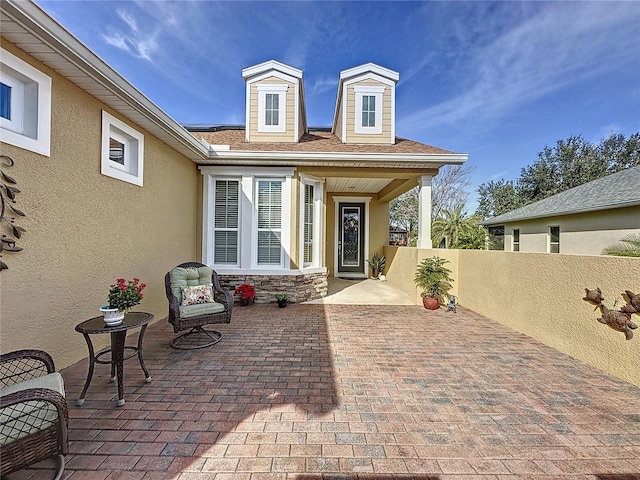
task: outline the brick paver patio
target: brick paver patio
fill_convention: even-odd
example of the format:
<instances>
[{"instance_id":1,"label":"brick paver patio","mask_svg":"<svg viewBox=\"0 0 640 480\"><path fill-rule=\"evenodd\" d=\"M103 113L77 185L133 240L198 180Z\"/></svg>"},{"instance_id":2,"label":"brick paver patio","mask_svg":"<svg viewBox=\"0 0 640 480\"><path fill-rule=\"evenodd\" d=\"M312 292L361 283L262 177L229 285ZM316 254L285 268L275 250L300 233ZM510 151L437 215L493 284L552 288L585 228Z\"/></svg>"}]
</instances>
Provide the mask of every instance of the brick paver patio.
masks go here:
<instances>
[{"instance_id":1,"label":"brick paver patio","mask_svg":"<svg viewBox=\"0 0 640 480\"><path fill-rule=\"evenodd\" d=\"M289 480L414 478L419 479L596 479L605 480L640 479L640 389L609 376L468 310L430 312L415 306L293 305L281 310L274 305L235 307L232 324L220 326L225 338L210 350L180 351L168 347L174 332L164 320L150 327L145 338L145 361L153 380L147 384L135 358L125 363L125 407L115 407L116 387L108 382L108 366L98 366L83 407L74 406L86 376L87 360L63 370L70 407L70 450L65 477L74 480L116 480L285 479ZM51 478L46 461L34 469L12 475L10 479Z\"/></svg>"}]
</instances>

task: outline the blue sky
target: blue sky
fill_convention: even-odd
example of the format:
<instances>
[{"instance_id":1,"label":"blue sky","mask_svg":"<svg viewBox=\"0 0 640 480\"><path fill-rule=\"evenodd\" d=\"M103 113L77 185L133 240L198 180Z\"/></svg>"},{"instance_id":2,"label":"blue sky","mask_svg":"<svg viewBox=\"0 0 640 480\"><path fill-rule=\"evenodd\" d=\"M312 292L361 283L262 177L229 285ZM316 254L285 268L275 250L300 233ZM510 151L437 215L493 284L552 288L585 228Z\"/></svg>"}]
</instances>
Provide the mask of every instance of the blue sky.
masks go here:
<instances>
[{"instance_id":1,"label":"blue sky","mask_svg":"<svg viewBox=\"0 0 640 480\"><path fill-rule=\"evenodd\" d=\"M629 135L640 130L640 2L513 2L431 2L353 1L349 2L133 1L39 1L39 5L176 121L188 124L244 124L245 100L241 69L273 59L303 70L309 126L329 126L332 120L340 71L371 61L400 73L396 96L397 135L469 155L469 163L474 167L468 210L475 210L475 191L480 183L501 178L515 179L523 166L533 163L544 146L578 133L594 143L614 132Z\"/></svg>"}]
</instances>

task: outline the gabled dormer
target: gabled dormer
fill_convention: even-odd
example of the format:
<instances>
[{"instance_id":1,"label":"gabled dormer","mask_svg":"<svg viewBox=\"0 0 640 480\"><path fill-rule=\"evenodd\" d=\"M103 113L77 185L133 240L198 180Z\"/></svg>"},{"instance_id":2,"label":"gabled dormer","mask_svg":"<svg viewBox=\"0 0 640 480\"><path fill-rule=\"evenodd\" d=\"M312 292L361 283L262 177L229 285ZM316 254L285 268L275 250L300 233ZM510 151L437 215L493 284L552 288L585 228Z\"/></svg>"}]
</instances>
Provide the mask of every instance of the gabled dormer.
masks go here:
<instances>
[{"instance_id":1,"label":"gabled dormer","mask_svg":"<svg viewBox=\"0 0 640 480\"><path fill-rule=\"evenodd\" d=\"M307 129L303 88L302 71L272 60L258 65L243 69L242 75L246 83L246 128L245 138L247 142L256 143L297 143Z\"/></svg>"},{"instance_id":2,"label":"gabled dormer","mask_svg":"<svg viewBox=\"0 0 640 480\"><path fill-rule=\"evenodd\" d=\"M395 144L395 87L399 79L399 73L371 63L341 71L332 131L343 143L356 144Z\"/></svg>"}]
</instances>

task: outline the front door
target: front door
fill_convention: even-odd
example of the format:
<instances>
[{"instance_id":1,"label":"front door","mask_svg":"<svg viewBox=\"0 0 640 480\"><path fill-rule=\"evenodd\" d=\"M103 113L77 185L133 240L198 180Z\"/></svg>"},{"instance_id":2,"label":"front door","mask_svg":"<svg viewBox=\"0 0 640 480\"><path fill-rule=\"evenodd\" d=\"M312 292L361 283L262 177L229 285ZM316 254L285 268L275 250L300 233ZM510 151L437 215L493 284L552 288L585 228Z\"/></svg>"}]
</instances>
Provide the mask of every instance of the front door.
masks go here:
<instances>
[{"instance_id":1,"label":"front door","mask_svg":"<svg viewBox=\"0 0 640 480\"><path fill-rule=\"evenodd\" d=\"M338 260L337 264L338 276L355 276L366 273L365 261L364 242L365 227L364 223L365 219L365 207L364 203L339 203L339 219L338 226L339 230L338 241Z\"/></svg>"}]
</instances>

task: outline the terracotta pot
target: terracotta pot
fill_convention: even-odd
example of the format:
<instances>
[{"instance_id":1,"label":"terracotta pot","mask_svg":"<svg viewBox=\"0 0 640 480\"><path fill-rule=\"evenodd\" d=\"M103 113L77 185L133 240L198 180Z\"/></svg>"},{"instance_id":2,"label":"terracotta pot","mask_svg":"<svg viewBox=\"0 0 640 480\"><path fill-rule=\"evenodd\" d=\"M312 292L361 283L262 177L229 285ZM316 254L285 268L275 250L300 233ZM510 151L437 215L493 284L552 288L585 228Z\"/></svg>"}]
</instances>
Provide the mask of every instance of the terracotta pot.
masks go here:
<instances>
[{"instance_id":1,"label":"terracotta pot","mask_svg":"<svg viewBox=\"0 0 640 480\"><path fill-rule=\"evenodd\" d=\"M422 297L423 301L423 304L425 308L431 310L435 310L439 309L440 305L438 299L433 297L424 296Z\"/></svg>"}]
</instances>

